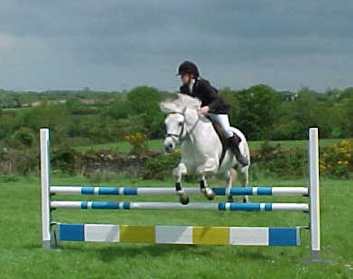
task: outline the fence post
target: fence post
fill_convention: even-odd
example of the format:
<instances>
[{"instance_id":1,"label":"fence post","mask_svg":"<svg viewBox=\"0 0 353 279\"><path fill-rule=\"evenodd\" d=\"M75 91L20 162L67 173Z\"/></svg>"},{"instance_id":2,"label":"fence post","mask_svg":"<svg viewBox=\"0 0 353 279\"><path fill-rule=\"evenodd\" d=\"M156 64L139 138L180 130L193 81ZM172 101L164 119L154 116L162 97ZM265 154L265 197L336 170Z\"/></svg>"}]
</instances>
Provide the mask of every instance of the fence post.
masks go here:
<instances>
[{"instance_id":1,"label":"fence post","mask_svg":"<svg viewBox=\"0 0 353 279\"><path fill-rule=\"evenodd\" d=\"M310 222L311 244L311 251L313 260L319 260L320 256L320 214L319 175L319 149L318 128L309 128L309 158L310 180Z\"/></svg>"},{"instance_id":2,"label":"fence post","mask_svg":"<svg viewBox=\"0 0 353 279\"><path fill-rule=\"evenodd\" d=\"M42 244L43 248L50 249L52 244L51 233L50 208L50 198L49 187L50 179L49 175L50 169L49 144L49 129L43 127L40 131L40 154L41 176L41 200L42 222Z\"/></svg>"}]
</instances>

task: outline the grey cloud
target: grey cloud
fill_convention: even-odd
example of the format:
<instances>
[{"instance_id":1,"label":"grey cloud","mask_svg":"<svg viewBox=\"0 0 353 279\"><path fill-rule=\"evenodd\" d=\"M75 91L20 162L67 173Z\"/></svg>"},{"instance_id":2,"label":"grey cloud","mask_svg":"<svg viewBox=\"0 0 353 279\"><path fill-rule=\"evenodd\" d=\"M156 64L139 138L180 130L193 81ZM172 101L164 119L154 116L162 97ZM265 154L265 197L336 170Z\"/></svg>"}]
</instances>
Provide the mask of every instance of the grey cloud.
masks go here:
<instances>
[{"instance_id":1,"label":"grey cloud","mask_svg":"<svg viewBox=\"0 0 353 279\"><path fill-rule=\"evenodd\" d=\"M57 1L35 0L3 0L0 12L0 41L0 61L3 66L0 70L0 87L30 89L65 88L78 88L84 86L105 89L121 89L144 83L165 89L177 88L178 82L173 75L178 63L186 58L198 61L205 76L215 80L217 85L241 87L260 82L266 82L276 87L295 88L306 85L321 89L331 86L347 86L352 80L349 73L353 70L351 49L353 45L351 17L353 10L353 2L348 0L334 1L282 1L268 0L246 1L222 0L173 1L151 0L130 1L102 0L67 0ZM5 42L7 38L13 42L11 46Z\"/></svg>"}]
</instances>

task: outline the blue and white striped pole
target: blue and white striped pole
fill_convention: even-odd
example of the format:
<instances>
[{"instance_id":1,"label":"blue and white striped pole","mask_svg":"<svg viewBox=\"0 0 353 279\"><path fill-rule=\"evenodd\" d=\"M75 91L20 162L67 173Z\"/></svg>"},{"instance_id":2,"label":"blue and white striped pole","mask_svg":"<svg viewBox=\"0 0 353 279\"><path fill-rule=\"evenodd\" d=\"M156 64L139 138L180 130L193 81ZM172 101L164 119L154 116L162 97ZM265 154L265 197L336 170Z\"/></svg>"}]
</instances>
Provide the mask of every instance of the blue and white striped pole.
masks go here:
<instances>
[{"instance_id":1,"label":"blue and white striped pole","mask_svg":"<svg viewBox=\"0 0 353 279\"><path fill-rule=\"evenodd\" d=\"M61 208L84 209L121 209L125 210L134 209L156 209L160 210L167 209L176 209L180 210L187 209L215 210L226 211L300 211L307 212L309 208L308 204L304 203L248 203L226 202L215 203L207 202L196 202L185 205L183 205L177 202L147 202L103 201L51 201L51 208Z\"/></svg>"},{"instance_id":2,"label":"blue and white striped pole","mask_svg":"<svg viewBox=\"0 0 353 279\"><path fill-rule=\"evenodd\" d=\"M123 187L101 186L93 186L86 185L82 186L50 186L50 194L75 195L120 195L125 196L148 195L176 195L175 189L170 187ZM221 187L212 188L215 194L219 196L229 195L234 196L254 195L263 196L308 196L308 187L279 187L259 186L257 187L233 187L229 188ZM200 188L191 187L193 188L184 187L185 194L201 194Z\"/></svg>"}]
</instances>

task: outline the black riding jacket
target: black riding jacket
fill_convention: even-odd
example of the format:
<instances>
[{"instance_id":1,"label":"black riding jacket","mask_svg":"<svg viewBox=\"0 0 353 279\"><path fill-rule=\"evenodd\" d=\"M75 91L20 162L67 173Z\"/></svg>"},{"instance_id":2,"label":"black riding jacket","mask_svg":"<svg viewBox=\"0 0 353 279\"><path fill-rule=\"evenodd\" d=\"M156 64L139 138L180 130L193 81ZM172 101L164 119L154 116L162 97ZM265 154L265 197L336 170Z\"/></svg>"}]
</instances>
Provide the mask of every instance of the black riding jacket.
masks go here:
<instances>
[{"instance_id":1,"label":"black riding jacket","mask_svg":"<svg viewBox=\"0 0 353 279\"><path fill-rule=\"evenodd\" d=\"M223 99L218 93L218 90L211 85L208 80L201 79L197 79L194 84L192 88L192 92L191 93L188 85L182 85L180 88L180 93L186 94L190 96L198 98L202 102L201 106L209 106L209 113L220 114L229 114L230 107Z\"/></svg>"}]
</instances>

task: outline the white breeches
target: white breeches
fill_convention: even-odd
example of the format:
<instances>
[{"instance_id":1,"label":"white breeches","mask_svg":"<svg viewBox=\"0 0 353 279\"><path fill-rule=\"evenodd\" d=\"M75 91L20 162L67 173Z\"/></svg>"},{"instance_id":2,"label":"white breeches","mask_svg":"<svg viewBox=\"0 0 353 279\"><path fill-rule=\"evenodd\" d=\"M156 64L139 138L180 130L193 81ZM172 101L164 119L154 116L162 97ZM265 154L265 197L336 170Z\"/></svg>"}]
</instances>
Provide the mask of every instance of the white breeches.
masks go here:
<instances>
[{"instance_id":1,"label":"white breeches","mask_svg":"<svg viewBox=\"0 0 353 279\"><path fill-rule=\"evenodd\" d=\"M227 114L217 114L209 113L208 115L211 119L219 124L220 124L224 131L227 138L229 138L233 136L233 132L230 125L229 118Z\"/></svg>"}]
</instances>

